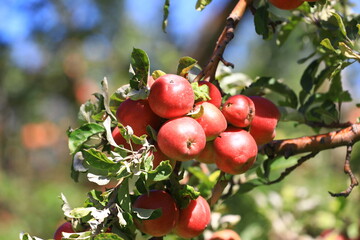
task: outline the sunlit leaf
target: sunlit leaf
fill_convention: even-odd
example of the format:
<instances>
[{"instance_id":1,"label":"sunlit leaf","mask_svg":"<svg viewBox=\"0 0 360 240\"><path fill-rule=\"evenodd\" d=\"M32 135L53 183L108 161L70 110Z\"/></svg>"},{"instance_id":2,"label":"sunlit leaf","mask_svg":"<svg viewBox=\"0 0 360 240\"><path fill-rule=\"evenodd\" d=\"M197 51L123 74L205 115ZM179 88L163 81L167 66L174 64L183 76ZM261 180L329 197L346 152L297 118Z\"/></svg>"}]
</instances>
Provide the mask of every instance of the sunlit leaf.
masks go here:
<instances>
[{"instance_id":1,"label":"sunlit leaf","mask_svg":"<svg viewBox=\"0 0 360 240\"><path fill-rule=\"evenodd\" d=\"M212 0L198 0L195 7L197 11L202 11L207 5L211 3Z\"/></svg>"},{"instance_id":2,"label":"sunlit leaf","mask_svg":"<svg viewBox=\"0 0 360 240\"><path fill-rule=\"evenodd\" d=\"M102 133L105 131L104 127L99 124L93 123L87 123L89 124L85 124L78 128L70 132L68 137L69 137L68 145L70 150L70 153L73 154L79 151L79 150L84 143L92 136L96 134Z\"/></svg>"}]
</instances>

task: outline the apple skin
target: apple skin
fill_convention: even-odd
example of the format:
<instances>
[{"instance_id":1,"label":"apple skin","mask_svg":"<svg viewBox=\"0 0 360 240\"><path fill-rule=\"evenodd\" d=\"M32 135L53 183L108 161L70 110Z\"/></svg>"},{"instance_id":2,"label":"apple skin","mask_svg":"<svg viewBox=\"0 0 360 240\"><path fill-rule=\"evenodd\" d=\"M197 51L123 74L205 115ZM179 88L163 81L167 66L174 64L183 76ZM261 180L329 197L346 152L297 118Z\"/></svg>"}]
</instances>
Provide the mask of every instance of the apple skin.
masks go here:
<instances>
[{"instance_id":1,"label":"apple skin","mask_svg":"<svg viewBox=\"0 0 360 240\"><path fill-rule=\"evenodd\" d=\"M213 141L207 141L205 147L196 158L197 161L208 164L214 164L216 159L216 153L214 148Z\"/></svg>"},{"instance_id":2,"label":"apple skin","mask_svg":"<svg viewBox=\"0 0 360 240\"><path fill-rule=\"evenodd\" d=\"M133 203L133 207L137 208L150 209L157 209L161 208L162 212L161 216L157 218L148 220L141 220L134 218L134 222L138 229L144 233L157 237L163 236L171 232L175 226L177 222L179 215L179 211L175 201L172 196L168 193L162 190L151 190L148 194L144 194L138 197Z\"/></svg>"},{"instance_id":3,"label":"apple skin","mask_svg":"<svg viewBox=\"0 0 360 240\"><path fill-rule=\"evenodd\" d=\"M218 136L214 141L214 148L217 155L216 160L216 164L219 169L227 173L232 174L240 174L246 172L255 162L258 150L257 145L255 141L251 135L246 131L240 128L228 127L229 128Z\"/></svg>"},{"instance_id":4,"label":"apple skin","mask_svg":"<svg viewBox=\"0 0 360 240\"><path fill-rule=\"evenodd\" d=\"M173 169L174 169L175 165L176 165L176 161L171 159L164 154L160 149L156 143L155 146L156 150L152 151L153 157L154 157L153 162L153 169L154 169L163 161L169 160L169 162Z\"/></svg>"},{"instance_id":5,"label":"apple skin","mask_svg":"<svg viewBox=\"0 0 360 240\"><path fill-rule=\"evenodd\" d=\"M303 2L303 0L269 0L270 3L276 7L283 10L291 10L295 9L300 6Z\"/></svg>"},{"instance_id":6,"label":"apple skin","mask_svg":"<svg viewBox=\"0 0 360 240\"><path fill-rule=\"evenodd\" d=\"M220 108L222 102L222 98L221 93L217 87L213 84L207 81L199 81L198 84L199 86L206 85L208 86L209 90L209 95L211 99L206 101L207 102L214 104L217 108ZM203 100L202 102L204 102Z\"/></svg>"},{"instance_id":7,"label":"apple skin","mask_svg":"<svg viewBox=\"0 0 360 240\"><path fill-rule=\"evenodd\" d=\"M224 116L220 110L214 105L208 102L203 102L199 103L195 103L195 111L202 107L203 107L203 114L199 117L194 119L203 127L206 137L206 141L210 141L214 139L222 132L227 128L227 122Z\"/></svg>"},{"instance_id":8,"label":"apple skin","mask_svg":"<svg viewBox=\"0 0 360 240\"><path fill-rule=\"evenodd\" d=\"M228 122L234 126L239 127L248 127L250 124L255 114L255 106L252 100L248 97L244 95L235 95L230 97L226 100L222 106L222 112Z\"/></svg>"},{"instance_id":9,"label":"apple skin","mask_svg":"<svg viewBox=\"0 0 360 240\"><path fill-rule=\"evenodd\" d=\"M215 232L211 237L209 240L241 240L240 236L234 231L230 229L223 229L225 230L220 230Z\"/></svg>"},{"instance_id":10,"label":"apple skin","mask_svg":"<svg viewBox=\"0 0 360 240\"><path fill-rule=\"evenodd\" d=\"M159 116L163 118L170 119L182 116L188 113L193 107L195 100L194 91L193 93L192 87L188 80L180 76L172 74L167 74L160 77L152 84L148 98L149 104L153 112Z\"/></svg>"},{"instance_id":11,"label":"apple skin","mask_svg":"<svg viewBox=\"0 0 360 240\"><path fill-rule=\"evenodd\" d=\"M325 240L348 240L350 239L342 235L333 229L327 229L323 231L320 235L320 239Z\"/></svg>"},{"instance_id":12,"label":"apple skin","mask_svg":"<svg viewBox=\"0 0 360 240\"><path fill-rule=\"evenodd\" d=\"M143 100L135 100L127 99L121 103L117 110L116 115L117 121L125 126L131 126L133 130L135 135L139 136L147 134L146 127L149 125L156 130L158 130L162 123L162 119L151 110L149 103L147 99Z\"/></svg>"},{"instance_id":13,"label":"apple skin","mask_svg":"<svg viewBox=\"0 0 360 240\"><path fill-rule=\"evenodd\" d=\"M265 144L273 140L275 136L275 129L278 122L280 118L280 113L277 107L274 103L267 99L263 97L257 96L250 96L251 100L254 102L256 111L250 127L250 133L253 137L259 146L260 145Z\"/></svg>"},{"instance_id":14,"label":"apple skin","mask_svg":"<svg viewBox=\"0 0 360 240\"><path fill-rule=\"evenodd\" d=\"M63 232L70 233L75 233L75 231L74 231L71 223L70 222L66 222L64 223L58 227L54 234L54 239L57 240L61 240L62 238L62 234Z\"/></svg>"},{"instance_id":15,"label":"apple skin","mask_svg":"<svg viewBox=\"0 0 360 240\"><path fill-rule=\"evenodd\" d=\"M207 201L203 197L199 196L196 200L191 200L188 206L182 209L180 209L178 222L174 229L174 233L179 236L183 238L192 238L197 236L201 234L205 229L210 222L211 214L210 207Z\"/></svg>"},{"instance_id":16,"label":"apple skin","mask_svg":"<svg viewBox=\"0 0 360 240\"><path fill-rule=\"evenodd\" d=\"M172 159L179 161L185 161L193 159L205 148L206 140L206 136L204 130L198 122L192 118L188 117L182 117L174 119L168 120L160 129L157 136L157 142L160 149L165 155Z\"/></svg>"}]
</instances>

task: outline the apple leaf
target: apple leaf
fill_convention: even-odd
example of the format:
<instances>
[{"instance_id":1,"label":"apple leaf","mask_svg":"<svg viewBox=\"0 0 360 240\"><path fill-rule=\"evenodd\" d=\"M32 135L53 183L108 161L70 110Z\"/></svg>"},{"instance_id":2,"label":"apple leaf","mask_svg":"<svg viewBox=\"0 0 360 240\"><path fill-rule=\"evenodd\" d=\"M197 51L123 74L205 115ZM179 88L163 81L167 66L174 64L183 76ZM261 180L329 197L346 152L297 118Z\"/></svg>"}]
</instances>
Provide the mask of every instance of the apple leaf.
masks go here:
<instances>
[{"instance_id":1,"label":"apple leaf","mask_svg":"<svg viewBox=\"0 0 360 240\"><path fill-rule=\"evenodd\" d=\"M131 56L130 74L134 74L133 75L130 80L130 85L132 89L139 90L147 86L147 80L149 75L150 65L150 61L146 52L140 49L135 48L134 47Z\"/></svg>"},{"instance_id":2,"label":"apple leaf","mask_svg":"<svg viewBox=\"0 0 360 240\"><path fill-rule=\"evenodd\" d=\"M148 176L149 180L155 181L155 182L167 180L172 172L173 170L169 160L168 160L160 162L160 163L155 169L148 172Z\"/></svg>"},{"instance_id":3,"label":"apple leaf","mask_svg":"<svg viewBox=\"0 0 360 240\"><path fill-rule=\"evenodd\" d=\"M137 208L133 208L133 211L135 215L138 219L144 220L148 220L157 218L161 216L162 215L162 211L161 208L155 209L151 209Z\"/></svg>"},{"instance_id":4,"label":"apple leaf","mask_svg":"<svg viewBox=\"0 0 360 240\"><path fill-rule=\"evenodd\" d=\"M20 240L44 240L42 239L37 237L33 237L31 236L27 233L20 233Z\"/></svg>"},{"instance_id":5,"label":"apple leaf","mask_svg":"<svg viewBox=\"0 0 360 240\"><path fill-rule=\"evenodd\" d=\"M103 153L93 148L85 150L82 151L86 163L93 168L99 169L102 170L107 170L114 169L114 167L119 167L119 163L117 163L110 159Z\"/></svg>"},{"instance_id":6,"label":"apple leaf","mask_svg":"<svg viewBox=\"0 0 360 240\"><path fill-rule=\"evenodd\" d=\"M102 126L98 124L94 123L87 123L89 124L85 124L78 128L72 131L68 131L68 135L69 139L68 144L70 151L71 155L79 151L82 146L91 136L105 132L105 128Z\"/></svg>"},{"instance_id":7,"label":"apple leaf","mask_svg":"<svg viewBox=\"0 0 360 240\"><path fill-rule=\"evenodd\" d=\"M168 23L169 10L170 4L170 0L165 0L164 6L163 9L163 16L162 29L166 34L166 30Z\"/></svg>"},{"instance_id":8,"label":"apple leaf","mask_svg":"<svg viewBox=\"0 0 360 240\"><path fill-rule=\"evenodd\" d=\"M154 81L160 77L166 74L166 73L161 70L155 70L151 75L154 80Z\"/></svg>"},{"instance_id":9,"label":"apple leaf","mask_svg":"<svg viewBox=\"0 0 360 240\"><path fill-rule=\"evenodd\" d=\"M269 15L268 8L267 6L262 6L256 9L254 17L255 30L258 35L262 35L263 37L263 39L267 39L269 36L269 27L268 29L269 23L268 24L269 19Z\"/></svg>"},{"instance_id":10,"label":"apple leaf","mask_svg":"<svg viewBox=\"0 0 360 240\"><path fill-rule=\"evenodd\" d=\"M197 62L198 61L192 58L187 56L188 57L184 57L180 58L179 63L177 69L177 75L179 75L185 77L192 68L196 65Z\"/></svg>"},{"instance_id":11,"label":"apple leaf","mask_svg":"<svg viewBox=\"0 0 360 240\"><path fill-rule=\"evenodd\" d=\"M112 233L101 233L97 235L96 235L94 239L95 240L124 240L124 238L120 237L116 234Z\"/></svg>"},{"instance_id":12,"label":"apple leaf","mask_svg":"<svg viewBox=\"0 0 360 240\"><path fill-rule=\"evenodd\" d=\"M212 0L198 0L195 7L197 11L202 11L207 5L211 3Z\"/></svg>"}]
</instances>

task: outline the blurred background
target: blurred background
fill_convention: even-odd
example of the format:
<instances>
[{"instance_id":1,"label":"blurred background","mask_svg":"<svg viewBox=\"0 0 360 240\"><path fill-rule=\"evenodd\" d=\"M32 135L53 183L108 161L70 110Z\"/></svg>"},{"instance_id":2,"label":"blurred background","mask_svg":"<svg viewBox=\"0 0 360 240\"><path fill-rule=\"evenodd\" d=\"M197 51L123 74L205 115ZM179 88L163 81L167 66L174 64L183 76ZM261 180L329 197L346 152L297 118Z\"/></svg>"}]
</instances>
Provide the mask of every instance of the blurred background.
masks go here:
<instances>
[{"instance_id":1,"label":"blurred background","mask_svg":"<svg viewBox=\"0 0 360 240\"><path fill-rule=\"evenodd\" d=\"M162 8L164 1L156 0L103 0L2 0L0 4L0 239L17 239L21 230L45 239L52 237L55 230L63 219L59 195L63 192L73 207L80 206L86 198L86 193L93 187L85 182L75 183L70 179L70 168L71 160L67 145L66 129L77 126L77 113L81 104L92 97L92 93L100 91L100 81L107 76L111 92L128 81L130 57L133 47L145 50L149 55L152 70L160 69L175 74L179 57L190 56L198 60L201 67L206 64L225 21L236 1L226 0L214 0L202 13L195 10L196 0L171 1L167 33L161 29L163 15ZM313 239L327 228L346 232L353 237L359 233L360 195L357 187L346 200L331 198L326 191L338 192L345 189L349 181L342 171L345 154L345 148L325 152L305 164L280 184L256 189L248 194L232 197L227 202L228 212L241 215L241 220L234 227L244 240L257 239L296 239ZM299 79L307 64L299 65L296 61L312 52L308 39L301 37L300 31L292 33L287 43L281 48L276 47L275 40L265 41L255 33L252 15L246 15L238 27L235 39L231 43L225 53L225 59L235 64L234 71L243 73L253 78L257 76L272 76L282 79L295 90L299 90ZM345 88L351 92L354 102L358 103L360 99L360 64L354 64L344 72ZM314 133L307 127L294 128L294 123L280 123L277 138L296 137ZM343 118L353 121L360 115L354 104L344 106ZM352 163L355 174L359 176L360 156L357 143ZM360 4L354 0L353 12L360 13Z\"/></svg>"}]
</instances>

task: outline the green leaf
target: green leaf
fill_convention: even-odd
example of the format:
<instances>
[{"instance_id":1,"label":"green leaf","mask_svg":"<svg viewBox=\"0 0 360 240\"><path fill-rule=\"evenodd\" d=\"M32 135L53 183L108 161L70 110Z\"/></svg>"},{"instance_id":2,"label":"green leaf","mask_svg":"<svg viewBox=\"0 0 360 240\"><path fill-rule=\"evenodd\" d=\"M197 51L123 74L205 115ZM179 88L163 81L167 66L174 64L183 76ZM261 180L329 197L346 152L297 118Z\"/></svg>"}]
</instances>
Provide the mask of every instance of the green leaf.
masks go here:
<instances>
[{"instance_id":1,"label":"green leaf","mask_svg":"<svg viewBox=\"0 0 360 240\"><path fill-rule=\"evenodd\" d=\"M156 70L150 75L153 77L154 81L160 77L166 74L166 73L161 70Z\"/></svg>"},{"instance_id":2,"label":"green leaf","mask_svg":"<svg viewBox=\"0 0 360 240\"><path fill-rule=\"evenodd\" d=\"M112 233L101 233L97 235L96 235L94 239L95 240L124 240L124 238L120 237L116 234Z\"/></svg>"},{"instance_id":3,"label":"green leaf","mask_svg":"<svg viewBox=\"0 0 360 240\"><path fill-rule=\"evenodd\" d=\"M194 59L190 57L182 57L181 59L180 57L179 63L177 69L177 75L179 75L185 77L192 68L196 65L197 61Z\"/></svg>"},{"instance_id":4,"label":"green leaf","mask_svg":"<svg viewBox=\"0 0 360 240\"><path fill-rule=\"evenodd\" d=\"M240 189L239 189L238 193L242 194L246 193L259 186L263 185L263 183L258 179L254 179L249 181L248 181L245 183L240 185Z\"/></svg>"},{"instance_id":5,"label":"green leaf","mask_svg":"<svg viewBox=\"0 0 360 240\"><path fill-rule=\"evenodd\" d=\"M133 212L134 212L136 217L139 219L144 220L148 220L157 218L161 216L162 215L162 211L161 208L155 209L151 209L137 208L133 208Z\"/></svg>"},{"instance_id":6,"label":"green leaf","mask_svg":"<svg viewBox=\"0 0 360 240\"><path fill-rule=\"evenodd\" d=\"M20 240L43 240L43 239L36 237L29 236L31 235L27 233L20 233Z\"/></svg>"},{"instance_id":7,"label":"green leaf","mask_svg":"<svg viewBox=\"0 0 360 240\"><path fill-rule=\"evenodd\" d=\"M347 34L345 25L344 24L341 16L335 12L332 12L332 17L333 15L336 19L341 32L344 37L347 38Z\"/></svg>"},{"instance_id":8,"label":"green leaf","mask_svg":"<svg viewBox=\"0 0 360 240\"><path fill-rule=\"evenodd\" d=\"M89 123L83 125L77 129L73 130L74 131L69 132L68 136L69 138L68 144L70 151L71 155L79 151L82 146L91 136L105 132L105 128L102 126L98 124L94 123Z\"/></svg>"},{"instance_id":9,"label":"green leaf","mask_svg":"<svg viewBox=\"0 0 360 240\"><path fill-rule=\"evenodd\" d=\"M108 170L119 166L119 164L115 162L110 159L103 153L93 148L82 151L84 152L83 153L83 156L85 160L86 163L91 167L103 170Z\"/></svg>"},{"instance_id":10,"label":"green leaf","mask_svg":"<svg viewBox=\"0 0 360 240\"><path fill-rule=\"evenodd\" d=\"M81 208L75 208L70 211L70 215L75 218L82 218L90 214L95 208L91 207L89 208L85 208L79 207Z\"/></svg>"},{"instance_id":11,"label":"green leaf","mask_svg":"<svg viewBox=\"0 0 360 240\"><path fill-rule=\"evenodd\" d=\"M346 44L344 42L340 42L339 44L339 48L342 54L346 57L352 59L357 59L355 60L360 61L360 54L357 53Z\"/></svg>"},{"instance_id":12,"label":"green leaf","mask_svg":"<svg viewBox=\"0 0 360 240\"><path fill-rule=\"evenodd\" d=\"M254 16L254 18L255 30L258 35L262 35L263 37L263 39L267 39L269 36L269 30L268 26L269 16L268 7L266 6L262 6L258 8L257 9Z\"/></svg>"},{"instance_id":13,"label":"green leaf","mask_svg":"<svg viewBox=\"0 0 360 240\"><path fill-rule=\"evenodd\" d=\"M133 75L130 81L130 85L132 89L139 90L147 86L147 80L149 75L150 65L150 61L146 52L140 49L134 48L133 49L131 56L131 68L133 71Z\"/></svg>"},{"instance_id":14,"label":"green leaf","mask_svg":"<svg viewBox=\"0 0 360 240\"><path fill-rule=\"evenodd\" d=\"M131 210L131 201L129 191L129 180L125 178L121 184L121 187L118 188L117 196L117 200L121 208L122 209L126 212L130 212Z\"/></svg>"},{"instance_id":15,"label":"green leaf","mask_svg":"<svg viewBox=\"0 0 360 240\"><path fill-rule=\"evenodd\" d=\"M357 24L356 26L358 29L358 35L360 35L360 24Z\"/></svg>"},{"instance_id":16,"label":"green leaf","mask_svg":"<svg viewBox=\"0 0 360 240\"><path fill-rule=\"evenodd\" d=\"M256 79L254 83L251 84L248 88L243 91L243 94L248 95L255 95L249 93L258 93L264 91L264 89L269 89L273 91L274 92L279 93L282 97L286 97L284 101L279 101L279 105L284 106L293 107L291 108L296 108L298 103L297 99L297 95L295 93L291 88L284 84L273 78L267 77L261 77L257 79Z\"/></svg>"},{"instance_id":17,"label":"green leaf","mask_svg":"<svg viewBox=\"0 0 360 240\"><path fill-rule=\"evenodd\" d=\"M162 161L155 169L148 172L148 176L149 180L155 181L155 182L159 181L163 181L168 179L173 170L169 160L165 160L167 161Z\"/></svg>"},{"instance_id":18,"label":"green leaf","mask_svg":"<svg viewBox=\"0 0 360 240\"><path fill-rule=\"evenodd\" d=\"M308 93L312 90L314 81L315 81L315 76L317 72L321 60L317 59L316 59L308 65L308 66L303 73L303 74L300 80L301 85L304 91Z\"/></svg>"},{"instance_id":19,"label":"green leaf","mask_svg":"<svg viewBox=\"0 0 360 240\"><path fill-rule=\"evenodd\" d=\"M165 0L164 6L163 9L163 17L162 28L165 33L166 33L166 30L168 23L169 10L170 4L170 0Z\"/></svg>"},{"instance_id":20,"label":"green leaf","mask_svg":"<svg viewBox=\"0 0 360 240\"><path fill-rule=\"evenodd\" d=\"M326 38L324 39L319 43L322 45L322 46L338 54L340 53L340 51L334 48L330 40L328 39L330 38Z\"/></svg>"},{"instance_id":21,"label":"green leaf","mask_svg":"<svg viewBox=\"0 0 360 240\"><path fill-rule=\"evenodd\" d=\"M195 7L197 11L202 11L207 5L211 3L212 0L198 0Z\"/></svg>"}]
</instances>

